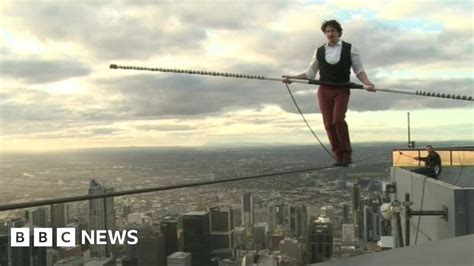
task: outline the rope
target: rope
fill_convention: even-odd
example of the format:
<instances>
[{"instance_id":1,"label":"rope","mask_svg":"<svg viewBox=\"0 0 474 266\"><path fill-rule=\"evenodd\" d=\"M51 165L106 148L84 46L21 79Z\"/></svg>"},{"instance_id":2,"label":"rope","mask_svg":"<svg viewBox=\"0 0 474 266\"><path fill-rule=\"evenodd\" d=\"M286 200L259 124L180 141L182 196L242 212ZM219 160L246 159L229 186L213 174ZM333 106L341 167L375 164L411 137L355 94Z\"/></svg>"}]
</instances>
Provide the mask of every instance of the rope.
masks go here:
<instances>
[{"instance_id":1,"label":"rope","mask_svg":"<svg viewBox=\"0 0 474 266\"><path fill-rule=\"evenodd\" d=\"M329 156L336 160L335 156L334 156L322 142L313 130L306 119L301 110L292 92L287 83L285 83L285 85L290 96L294 104L305 123L315 138L326 152L330 155Z\"/></svg>"}]
</instances>

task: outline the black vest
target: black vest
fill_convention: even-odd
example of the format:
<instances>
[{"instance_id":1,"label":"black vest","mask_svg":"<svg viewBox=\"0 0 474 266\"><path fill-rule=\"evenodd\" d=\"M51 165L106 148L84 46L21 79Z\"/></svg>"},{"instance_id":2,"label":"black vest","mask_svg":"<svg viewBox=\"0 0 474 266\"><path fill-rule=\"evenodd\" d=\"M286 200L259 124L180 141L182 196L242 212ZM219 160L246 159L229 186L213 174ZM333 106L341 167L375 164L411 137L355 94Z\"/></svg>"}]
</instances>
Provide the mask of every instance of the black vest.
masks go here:
<instances>
[{"instance_id":1,"label":"black vest","mask_svg":"<svg viewBox=\"0 0 474 266\"><path fill-rule=\"evenodd\" d=\"M350 69L352 64L351 57L351 44L346 42L342 41L342 46L340 60L335 64L330 64L326 61L325 56L325 47L324 45L318 48L317 53L317 58L319 66L320 80L323 81L328 82L345 83L350 81Z\"/></svg>"}]
</instances>

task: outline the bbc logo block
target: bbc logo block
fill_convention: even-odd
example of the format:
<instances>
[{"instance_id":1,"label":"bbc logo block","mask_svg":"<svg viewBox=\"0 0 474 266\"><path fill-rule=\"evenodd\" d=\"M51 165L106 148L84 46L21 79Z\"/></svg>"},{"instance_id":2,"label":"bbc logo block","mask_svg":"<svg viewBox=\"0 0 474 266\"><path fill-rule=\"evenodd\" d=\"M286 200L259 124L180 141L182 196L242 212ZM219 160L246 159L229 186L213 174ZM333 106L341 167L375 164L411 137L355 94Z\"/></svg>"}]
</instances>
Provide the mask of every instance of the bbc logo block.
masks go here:
<instances>
[{"instance_id":1,"label":"bbc logo block","mask_svg":"<svg viewBox=\"0 0 474 266\"><path fill-rule=\"evenodd\" d=\"M34 246L39 247L52 247L53 245L53 240L52 242L53 235L52 228L34 228L33 236Z\"/></svg>"},{"instance_id":2,"label":"bbc logo block","mask_svg":"<svg viewBox=\"0 0 474 266\"><path fill-rule=\"evenodd\" d=\"M54 237L52 228L33 228L33 243L30 243L30 228L11 228L11 239L10 243L11 247L27 247L31 244L36 247L53 247L53 239ZM57 246L68 247L72 247L76 245L76 233L75 228L57 228L56 235L56 240Z\"/></svg>"},{"instance_id":3,"label":"bbc logo block","mask_svg":"<svg viewBox=\"0 0 474 266\"><path fill-rule=\"evenodd\" d=\"M10 245L13 247L29 247L30 245L30 229L28 228L11 228L11 241Z\"/></svg>"},{"instance_id":4,"label":"bbc logo block","mask_svg":"<svg viewBox=\"0 0 474 266\"><path fill-rule=\"evenodd\" d=\"M58 228L57 231L57 246L66 247L72 247L76 246L76 232L75 228Z\"/></svg>"}]
</instances>

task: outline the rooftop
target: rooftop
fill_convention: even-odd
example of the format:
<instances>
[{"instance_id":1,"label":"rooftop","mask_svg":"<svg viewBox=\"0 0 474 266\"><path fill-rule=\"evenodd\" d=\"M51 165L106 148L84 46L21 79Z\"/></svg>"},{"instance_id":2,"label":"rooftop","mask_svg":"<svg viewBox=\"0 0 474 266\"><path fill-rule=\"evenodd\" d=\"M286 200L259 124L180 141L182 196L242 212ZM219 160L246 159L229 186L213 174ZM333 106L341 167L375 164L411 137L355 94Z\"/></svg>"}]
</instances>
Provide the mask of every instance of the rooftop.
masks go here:
<instances>
[{"instance_id":1,"label":"rooftop","mask_svg":"<svg viewBox=\"0 0 474 266\"><path fill-rule=\"evenodd\" d=\"M421 244L419 245L393 249L355 257L338 259L336 260L310 265L333 266L343 266L350 265L355 266L384 265L388 266L395 265L438 265L442 266L449 265L474 265L474 257L472 254L472 248L474 245L474 234Z\"/></svg>"}]
</instances>

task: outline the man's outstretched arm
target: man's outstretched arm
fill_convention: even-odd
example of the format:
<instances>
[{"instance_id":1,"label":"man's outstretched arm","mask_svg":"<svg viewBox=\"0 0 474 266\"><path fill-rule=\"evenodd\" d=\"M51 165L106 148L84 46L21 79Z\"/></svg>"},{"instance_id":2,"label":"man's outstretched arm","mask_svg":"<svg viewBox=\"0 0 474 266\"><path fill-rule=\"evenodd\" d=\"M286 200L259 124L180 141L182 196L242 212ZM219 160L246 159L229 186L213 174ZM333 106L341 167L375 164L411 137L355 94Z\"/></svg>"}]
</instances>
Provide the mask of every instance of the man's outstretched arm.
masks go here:
<instances>
[{"instance_id":1,"label":"man's outstretched arm","mask_svg":"<svg viewBox=\"0 0 474 266\"><path fill-rule=\"evenodd\" d=\"M368 91L375 92L375 87L373 83L369 80L367 75L364 70L357 75L357 78L368 87L365 89Z\"/></svg>"}]
</instances>

